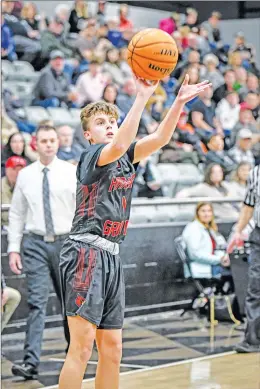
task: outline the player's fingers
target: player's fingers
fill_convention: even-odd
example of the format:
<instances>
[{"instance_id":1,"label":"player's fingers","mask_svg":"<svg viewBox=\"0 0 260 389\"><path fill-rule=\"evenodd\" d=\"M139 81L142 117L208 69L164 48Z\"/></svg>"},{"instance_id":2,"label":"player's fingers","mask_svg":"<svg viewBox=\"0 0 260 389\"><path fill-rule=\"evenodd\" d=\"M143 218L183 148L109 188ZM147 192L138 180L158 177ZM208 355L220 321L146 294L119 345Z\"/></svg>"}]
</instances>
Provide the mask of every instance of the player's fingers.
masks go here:
<instances>
[{"instance_id":1,"label":"player's fingers","mask_svg":"<svg viewBox=\"0 0 260 389\"><path fill-rule=\"evenodd\" d=\"M190 75L186 74L183 82L183 85L188 85L189 81L189 76Z\"/></svg>"},{"instance_id":2,"label":"player's fingers","mask_svg":"<svg viewBox=\"0 0 260 389\"><path fill-rule=\"evenodd\" d=\"M197 87L200 87L206 85L213 85L208 81L210 80L206 80L200 83L196 84Z\"/></svg>"}]
</instances>

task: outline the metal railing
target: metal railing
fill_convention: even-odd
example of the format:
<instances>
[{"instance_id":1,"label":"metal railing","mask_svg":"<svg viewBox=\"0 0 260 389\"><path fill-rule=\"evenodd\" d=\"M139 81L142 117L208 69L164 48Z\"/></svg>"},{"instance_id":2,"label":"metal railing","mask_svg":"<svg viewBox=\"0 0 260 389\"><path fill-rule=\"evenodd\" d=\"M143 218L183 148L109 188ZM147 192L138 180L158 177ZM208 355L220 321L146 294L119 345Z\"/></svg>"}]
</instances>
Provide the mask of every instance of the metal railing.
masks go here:
<instances>
[{"instance_id":1,"label":"metal railing","mask_svg":"<svg viewBox=\"0 0 260 389\"><path fill-rule=\"evenodd\" d=\"M226 198L202 197L184 198L180 199L176 198L168 198L164 197L166 198L156 198L152 199L142 198L134 198L132 202L132 206L134 207L147 206L152 206L150 205L158 206L163 205L161 206L174 205L194 205L198 203L199 202L206 201L210 202L214 204L215 203L241 203L243 200L240 198ZM11 208L9 204L2 204L1 207L1 211L7 211Z\"/></svg>"}]
</instances>

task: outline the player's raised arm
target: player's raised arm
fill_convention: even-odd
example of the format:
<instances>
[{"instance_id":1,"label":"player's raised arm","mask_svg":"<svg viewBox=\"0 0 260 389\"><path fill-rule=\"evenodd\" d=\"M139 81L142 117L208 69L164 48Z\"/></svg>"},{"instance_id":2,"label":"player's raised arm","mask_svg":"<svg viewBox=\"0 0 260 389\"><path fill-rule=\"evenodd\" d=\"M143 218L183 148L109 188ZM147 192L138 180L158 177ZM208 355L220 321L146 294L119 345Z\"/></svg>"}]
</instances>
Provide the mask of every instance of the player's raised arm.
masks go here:
<instances>
[{"instance_id":1,"label":"player's raised arm","mask_svg":"<svg viewBox=\"0 0 260 389\"><path fill-rule=\"evenodd\" d=\"M134 162L135 163L145 158L169 143L175 130L177 124L181 113L183 109L185 104L197 96L203 91L212 86L208 81L204 81L198 84L194 85L188 85L189 77L187 74L174 102L166 116L159 126L157 130L153 133L149 135L138 141L135 147Z\"/></svg>"},{"instance_id":2,"label":"player's raised arm","mask_svg":"<svg viewBox=\"0 0 260 389\"><path fill-rule=\"evenodd\" d=\"M143 81L137 78L136 83L137 92L136 97L133 105L119 129L116 131L112 141L105 146L102 151L99 158L98 163L99 166L103 166L108 164L117 160L124 155L136 137L140 122L141 116L148 100L154 92L158 85L158 82L156 82L152 85L148 85Z\"/></svg>"}]
</instances>

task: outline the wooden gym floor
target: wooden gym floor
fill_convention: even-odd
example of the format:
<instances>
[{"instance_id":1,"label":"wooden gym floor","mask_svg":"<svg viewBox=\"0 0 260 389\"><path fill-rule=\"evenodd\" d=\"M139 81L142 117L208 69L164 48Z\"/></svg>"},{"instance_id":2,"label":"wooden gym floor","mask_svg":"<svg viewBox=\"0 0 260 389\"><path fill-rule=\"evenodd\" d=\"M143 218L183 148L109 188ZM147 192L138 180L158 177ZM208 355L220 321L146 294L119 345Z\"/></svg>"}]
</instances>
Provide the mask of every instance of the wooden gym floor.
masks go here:
<instances>
[{"instance_id":1,"label":"wooden gym floor","mask_svg":"<svg viewBox=\"0 0 260 389\"><path fill-rule=\"evenodd\" d=\"M260 389L260 354L239 355L232 351L234 345L242 340L243 332L235 330L231 324L220 324L213 328L209 327L207 322L189 314L182 318L175 312L169 312L126 320L124 331L123 348L123 357L121 367L121 378L120 389L233 389ZM63 333L61 328L45 330L39 376L37 381L24 381L12 375L10 370L13 362L21 362L23 354L23 348L24 334L2 335L2 346L6 357L2 362L2 389L10 389L57 389L58 375L65 359ZM97 362L97 354L94 349L92 358L88 367L82 389L94 389L94 378Z\"/></svg>"}]
</instances>

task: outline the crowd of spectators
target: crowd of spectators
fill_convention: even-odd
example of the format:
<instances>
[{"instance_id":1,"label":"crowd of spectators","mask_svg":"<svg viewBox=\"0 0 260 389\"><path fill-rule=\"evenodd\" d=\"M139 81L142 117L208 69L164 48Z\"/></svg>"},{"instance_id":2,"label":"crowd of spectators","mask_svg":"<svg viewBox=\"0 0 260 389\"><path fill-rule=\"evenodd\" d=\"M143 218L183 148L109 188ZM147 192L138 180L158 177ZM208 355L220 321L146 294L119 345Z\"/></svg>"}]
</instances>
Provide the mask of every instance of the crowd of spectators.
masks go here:
<instances>
[{"instance_id":1,"label":"crowd of spectators","mask_svg":"<svg viewBox=\"0 0 260 389\"><path fill-rule=\"evenodd\" d=\"M188 163L198 166L203 176L206 168L205 182L177 193L177 196L227 196L231 192L234 197L241 196L243 184L239 175L242 168L248 173L249 168L260 162L260 95L259 80L260 72L256 62L255 49L246 39L242 31L234 36L233 45L228 45L223 39L220 26L221 14L213 11L207 21L200 21L196 9L188 8L184 16L174 12L168 18L162 19L157 27L171 34L177 43L179 54L178 64L172 74L164 78L149 101L142 116L138 133L138 137L154 132L174 101L186 73L188 73L192 84L208 79L213 86L185 106L171 142L156 157L140 163L133 195L149 197L164 195L161 185L156 163ZM76 0L71 8L66 2L56 5L52 16L48 17L38 11L34 3L2 1L2 39L1 54L2 60L30 62L39 75L36 79L30 105L45 108L80 108L88 103L102 99L118 105L120 113L119 124L123 121L131 106L135 96L135 85L131 70L126 60L128 43L139 29L131 18L131 11L125 3L120 5L117 17L107 18L105 1L97 2L96 13L90 13L87 2ZM25 103L9 89L2 70L3 85L2 96L2 134L3 154L1 173L8 180L7 168L10 164L10 157L21 157L29 164L37 159L34 134L37 126L21 113ZM77 164L81 151L86 145L79 129L64 125L57 128L60 141L59 158ZM238 210L231 205L230 212L238 216ZM222 206L219 215L225 217Z\"/></svg>"}]
</instances>

